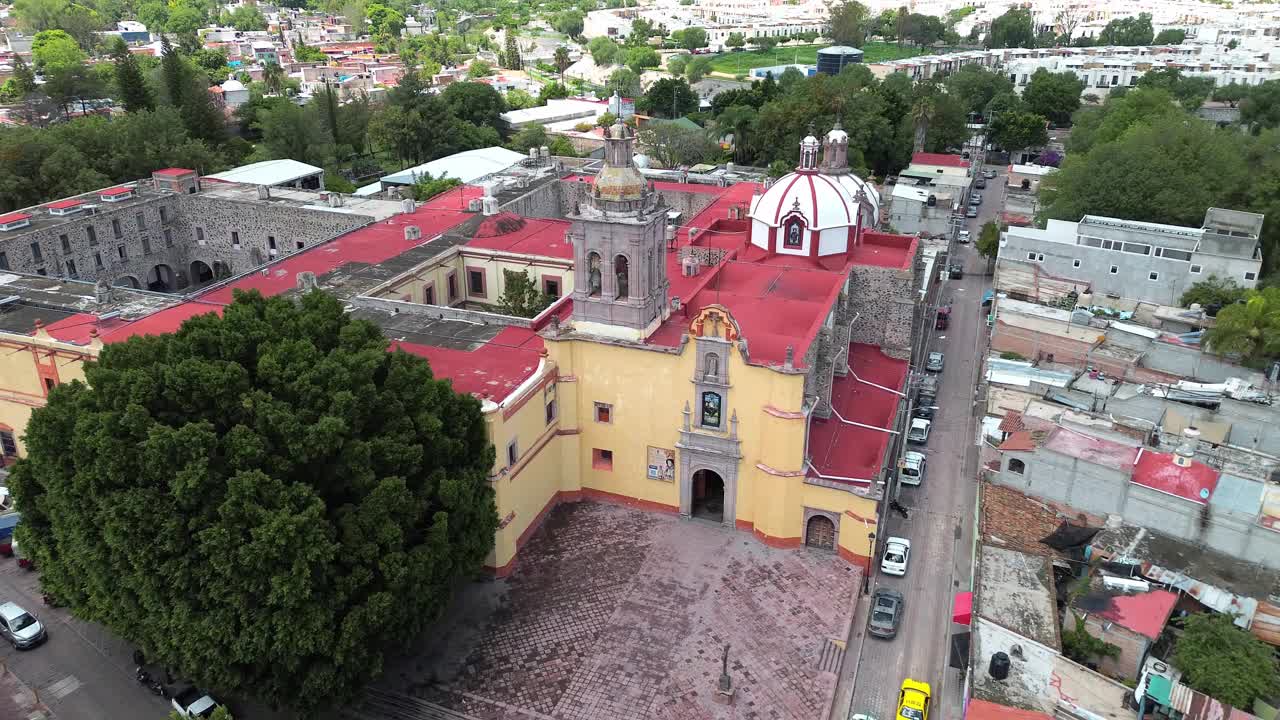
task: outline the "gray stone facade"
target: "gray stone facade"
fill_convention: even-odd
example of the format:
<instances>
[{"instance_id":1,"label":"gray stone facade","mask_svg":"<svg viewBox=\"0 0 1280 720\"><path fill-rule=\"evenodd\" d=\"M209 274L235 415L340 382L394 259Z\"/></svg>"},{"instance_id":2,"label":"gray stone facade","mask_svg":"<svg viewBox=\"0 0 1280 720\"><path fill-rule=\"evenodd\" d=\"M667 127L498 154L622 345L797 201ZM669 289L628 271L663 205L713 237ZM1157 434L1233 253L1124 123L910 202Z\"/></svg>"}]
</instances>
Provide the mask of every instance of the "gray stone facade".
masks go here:
<instances>
[{"instance_id":1,"label":"gray stone facade","mask_svg":"<svg viewBox=\"0 0 1280 720\"><path fill-rule=\"evenodd\" d=\"M851 328L849 341L880 346L885 354L898 359L910 359L913 338L915 333L916 290L919 286L916 271L879 267L858 266L851 270L849 300L845 314L837 319L837 323Z\"/></svg>"},{"instance_id":2,"label":"gray stone facade","mask_svg":"<svg viewBox=\"0 0 1280 720\"><path fill-rule=\"evenodd\" d=\"M25 211L33 215L31 227L0 233L0 268L25 273L94 281L103 280L110 284L169 292L181 291L249 270L273 259L332 238L373 221L372 216L307 209L296 203L266 201L254 202L200 194L174 194L141 187L136 197L118 203L86 202L89 208L66 216L52 216L42 207ZM271 253L271 239L275 239L276 253Z\"/></svg>"}]
</instances>

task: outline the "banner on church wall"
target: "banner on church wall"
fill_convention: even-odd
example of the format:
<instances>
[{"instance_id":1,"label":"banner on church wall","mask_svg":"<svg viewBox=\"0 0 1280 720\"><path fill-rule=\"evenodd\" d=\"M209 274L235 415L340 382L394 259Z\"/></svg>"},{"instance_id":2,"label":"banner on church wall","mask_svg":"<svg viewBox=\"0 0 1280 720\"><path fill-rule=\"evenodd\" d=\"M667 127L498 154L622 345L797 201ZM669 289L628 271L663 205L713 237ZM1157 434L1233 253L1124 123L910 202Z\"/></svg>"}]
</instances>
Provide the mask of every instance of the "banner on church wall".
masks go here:
<instances>
[{"instance_id":1,"label":"banner on church wall","mask_svg":"<svg viewBox=\"0 0 1280 720\"><path fill-rule=\"evenodd\" d=\"M669 449L648 446L648 462L647 475L649 479L674 482L676 473L675 468L674 451Z\"/></svg>"}]
</instances>

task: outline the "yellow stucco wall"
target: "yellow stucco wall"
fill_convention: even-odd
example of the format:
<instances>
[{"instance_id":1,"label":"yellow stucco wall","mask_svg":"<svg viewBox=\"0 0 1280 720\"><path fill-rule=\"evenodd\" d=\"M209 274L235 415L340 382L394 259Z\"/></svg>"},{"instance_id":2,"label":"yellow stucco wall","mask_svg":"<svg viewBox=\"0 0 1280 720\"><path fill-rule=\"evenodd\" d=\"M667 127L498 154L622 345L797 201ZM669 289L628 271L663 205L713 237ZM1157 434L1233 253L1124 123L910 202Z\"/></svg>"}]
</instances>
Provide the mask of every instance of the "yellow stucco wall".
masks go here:
<instances>
[{"instance_id":1,"label":"yellow stucco wall","mask_svg":"<svg viewBox=\"0 0 1280 720\"><path fill-rule=\"evenodd\" d=\"M375 296L388 299L403 300L407 297L409 302L424 303L427 284L434 284L435 304L444 304L449 301L447 278L450 272L456 272L458 293L456 301L472 300L493 304L505 290L505 270L531 273L538 288L542 290L544 276L559 279L561 296L572 292L574 281L571 261L552 258L513 258L490 252L461 249L459 251L442 256L437 263L415 270L411 275L379 292ZM485 297L471 296L468 292L466 268L482 269L485 273Z\"/></svg>"},{"instance_id":2,"label":"yellow stucco wall","mask_svg":"<svg viewBox=\"0 0 1280 720\"><path fill-rule=\"evenodd\" d=\"M19 455L25 455L25 444L22 437L33 410L45 404L46 392L43 378L51 374L48 370L43 377L38 369L38 361L54 371L58 383L84 379L83 358L100 350L100 343L89 347L72 345L54 340L43 329L32 335L0 333L0 425L9 427L14 435Z\"/></svg>"}]
</instances>

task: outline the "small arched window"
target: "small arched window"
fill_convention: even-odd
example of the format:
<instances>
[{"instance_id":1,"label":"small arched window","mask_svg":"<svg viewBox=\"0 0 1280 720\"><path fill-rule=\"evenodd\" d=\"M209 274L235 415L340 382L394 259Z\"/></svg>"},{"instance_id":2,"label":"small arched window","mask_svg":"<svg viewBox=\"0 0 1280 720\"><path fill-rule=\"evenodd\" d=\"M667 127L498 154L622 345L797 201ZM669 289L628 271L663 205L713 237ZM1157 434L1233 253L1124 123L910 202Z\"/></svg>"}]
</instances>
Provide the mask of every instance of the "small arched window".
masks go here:
<instances>
[{"instance_id":1,"label":"small arched window","mask_svg":"<svg viewBox=\"0 0 1280 720\"><path fill-rule=\"evenodd\" d=\"M601 259L599 254L593 252L588 255L588 260L587 264L588 268L588 295L592 297L599 297L601 294L602 283L600 263L601 265Z\"/></svg>"},{"instance_id":2,"label":"small arched window","mask_svg":"<svg viewBox=\"0 0 1280 720\"><path fill-rule=\"evenodd\" d=\"M615 283L616 297L620 299L630 297L629 292L629 261L624 255L618 255L615 259L614 267L615 275Z\"/></svg>"},{"instance_id":3,"label":"small arched window","mask_svg":"<svg viewBox=\"0 0 1280 720\"><path fill-rule=\"evenodd\" d=\"M1008 464L1008 471L1014 474L1021 475L1025 473L1025 463L1022 459L1012 458Z\"/></svg>"},{"instance_id":4,"label":"small arched window","mask_svg":"<svg viewBox=\"0 0 1280 720\"><path fill-rule=\"evenodd\" d=\"M720 360L717 354L713 353L708 353L704 359L704 377L710 379L718 379L720 372Z\"/></svg>"}]
</instances>

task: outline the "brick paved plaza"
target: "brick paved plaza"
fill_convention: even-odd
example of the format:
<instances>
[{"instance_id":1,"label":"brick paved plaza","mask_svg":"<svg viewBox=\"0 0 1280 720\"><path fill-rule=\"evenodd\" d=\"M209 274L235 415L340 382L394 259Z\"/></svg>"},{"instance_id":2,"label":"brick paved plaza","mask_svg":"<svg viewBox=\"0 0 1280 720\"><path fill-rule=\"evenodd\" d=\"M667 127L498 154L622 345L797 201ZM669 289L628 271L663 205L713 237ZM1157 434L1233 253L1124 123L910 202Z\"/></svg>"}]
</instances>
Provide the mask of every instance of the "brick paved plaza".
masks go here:
<instances>
[{"instance_id":1,"label":"brick paved plaza","mask_svg":"<svg viewBox=\"0 0 1280 720\"><path fill-rule=\"evenodd\" d=\"M557 720L721 718L811 720L819 716L835 686L835 674L817 669L824 642L843 637L860 581L860 571L827 553L769 549L747 534L701 522L585 501L557 507L523 551L515 573L505 581L477 584L460 597L452 616L440 625L450 629L418 657L437 659L434 667L417 666L412 692L478 718L553 718ZM723 645L730 644L730 672L738 692L731 708L713 701Z\"/></svg>"}]
</instances>

